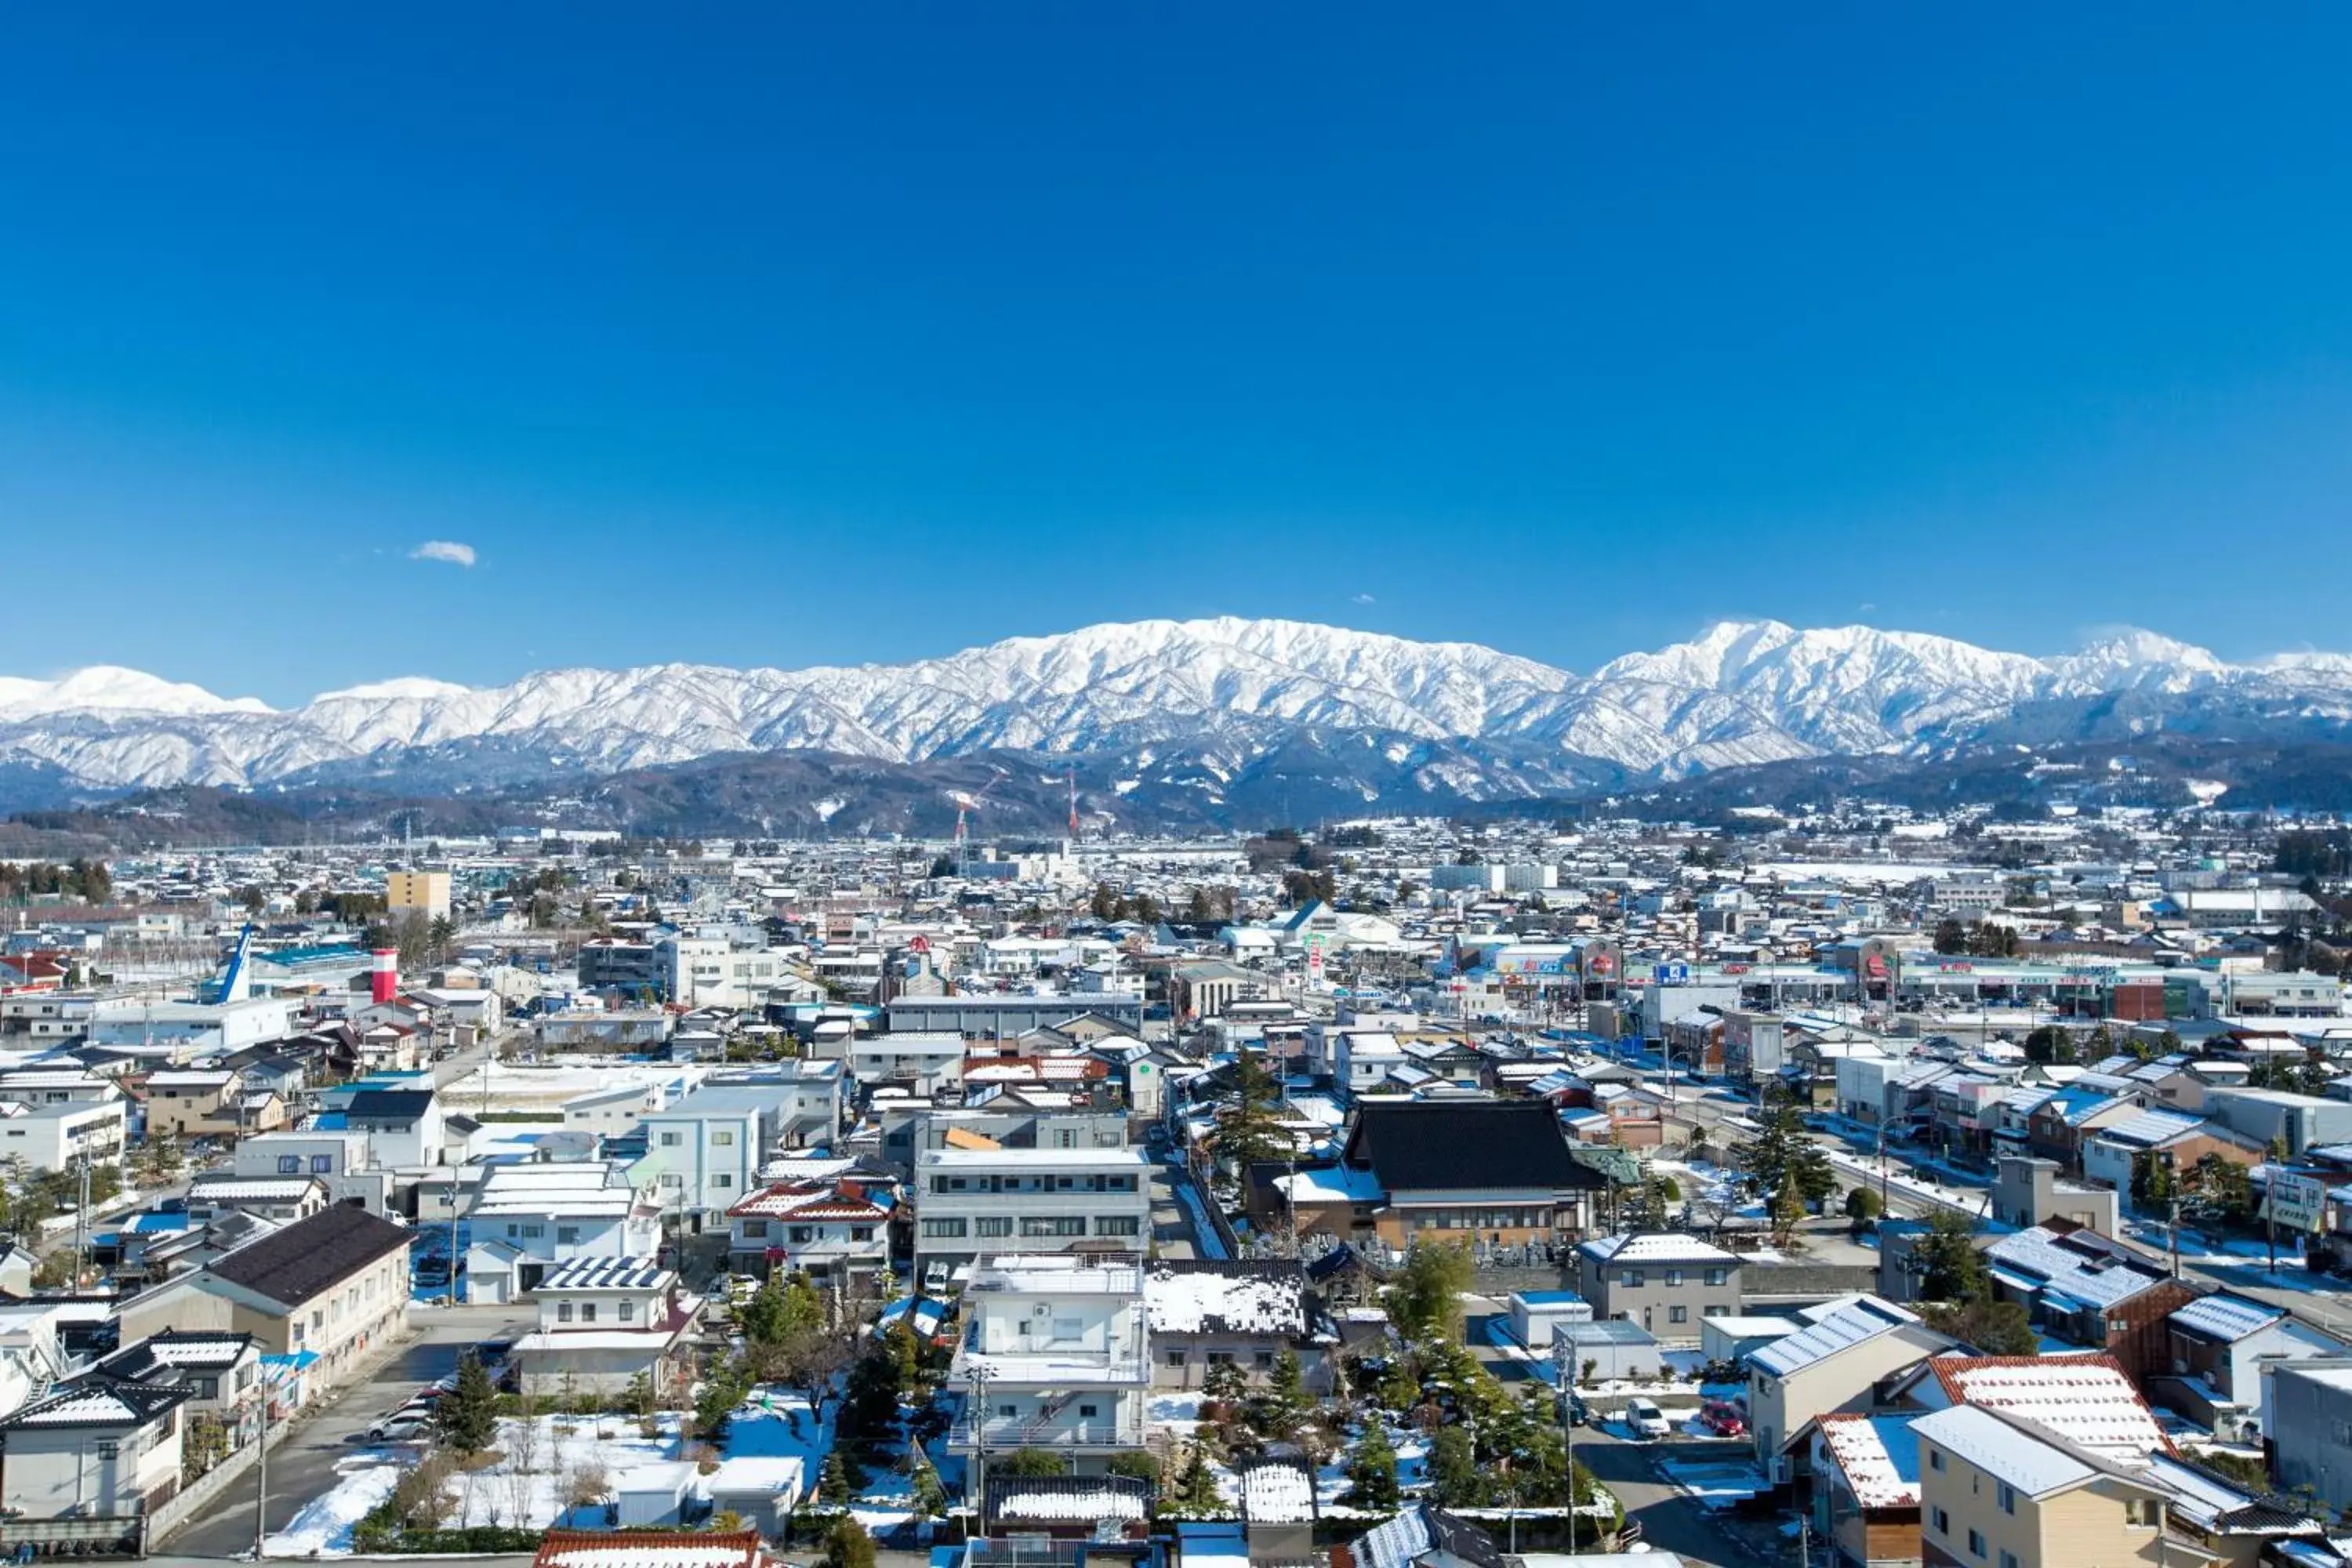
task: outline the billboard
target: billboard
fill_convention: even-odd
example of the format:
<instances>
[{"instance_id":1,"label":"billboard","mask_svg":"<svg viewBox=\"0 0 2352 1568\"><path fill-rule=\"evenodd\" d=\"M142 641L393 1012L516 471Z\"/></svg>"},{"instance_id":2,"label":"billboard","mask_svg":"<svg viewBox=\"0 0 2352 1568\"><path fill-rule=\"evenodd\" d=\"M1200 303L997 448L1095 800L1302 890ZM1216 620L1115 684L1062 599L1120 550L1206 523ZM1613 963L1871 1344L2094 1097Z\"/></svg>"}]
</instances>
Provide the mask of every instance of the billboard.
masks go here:
<instances>
[{"instance_id":1,"label":"billboard","mask_svg":"<svg viewBox=\"0 0 2352 1568\"><path fill-rule=\"evenodd\" d=\"M1323 983L1325 964L1325 951L1328 939L1324 932L1310 932L1305 939L1306 971L1307 984L1311 986L1318 986Z\"/></svg>"},{"instance_id":2,"label":"billboard","mask_svg":"<svg viewBox=\"0 0 2352 1568\"><path fill-rule=\"evenodd\" d=\"M2285 1174L2273 1170L2267 1181L2266 1217L2284 1227L2315 1233L2325 1229L2326 1183L2317 1176Z\"/></svg>"}]
</instances>

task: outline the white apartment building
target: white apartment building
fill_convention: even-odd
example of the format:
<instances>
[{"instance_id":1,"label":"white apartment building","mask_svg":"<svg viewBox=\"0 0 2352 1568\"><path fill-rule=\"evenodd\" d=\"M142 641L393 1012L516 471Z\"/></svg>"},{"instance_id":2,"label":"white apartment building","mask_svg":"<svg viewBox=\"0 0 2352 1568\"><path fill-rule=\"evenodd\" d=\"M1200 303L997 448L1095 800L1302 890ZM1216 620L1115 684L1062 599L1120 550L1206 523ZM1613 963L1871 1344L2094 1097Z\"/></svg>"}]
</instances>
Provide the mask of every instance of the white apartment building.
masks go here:
<instances>
[{"instance_id":1,"label":"white apartment building","mask_svg":"<svg viewBox=\"0 0 2352 1568\"><path fill-rule=\"evenodd\" d=\"M119 1163L127 1143L127 1121L124 1102L119 1099L107 1102L45 1104L31 1108L18 1101L0 1100L0 1158L19 1157L35 1172L65 1172L84 1159L95 1163Z\"/></svg>"},{"instance_id":2,"label":"white apartment building","mask_svg":"<svg viewBox=\"0 0 2352 1568\"><path fill-rule=\"evenodd\" d=\"M512 1301L534 1287L550 1267L583 1258L652 1257L661 1244L661 1213L634 1184L631 1169L617 1161L496 1165L484 1176L469 1215L471 1238L467 1258L467 1300L477 1304Z\"/></svg>"},{"instance_id":3,"label":"white apartment building","mask_svg":"<svg viewBox=\"0 0 2352 1568\"><path fill-rule=\"evenodd\" d=\"M1103 1474L1112 1455L1142 1447L1150 1366L1142 1266L1135 1262L1021 1254L992 1256L976 1266L962 1299L968 1323L951 1365L950 1384L968 1390L963 1412L948 1435L952 1453L1040 1448L1063 1455L1080 1474Z\"/></svg>"},{"instance_id":4,"label":"white apartment building","mask_svg":"<svg viewBox=\"0 0 2352 1568\"><path fill-rule=\"evenodd\" d=\"M661 1110L667 1102L667 1091L660 1082L616 1084L587 1091L564 1101L562 1115L567 1131L592 1132L605 1137L622 1136L635 1131L644 1114Z\"/></svg>"},{"instance_id":5,"label":"white apartment building","mask_svg":"<svg viewBox=\"0 0 2352 1568\"><path fill-rule=\"evenodd\" d=\"M846 1060L851 1076L863 1087L902 1087L926 1098L941 1088L961 1082L966 1053L964 1037L954 1031L905 1031L852 1039L847 1046Z\"/></svg>"},{"instance_id":6,"label":"white apartment building","mask_svg":"<svg viewBox=\"0 0 2352 1568\"><path fill-rule=\"evenodd\" d=\"M688 1008L712 1006L737 1008L756 1007L764 1005L769 991L792 977L784 954L772 950L739 948L725 937L679 936L662 939L655 944L655 967L668 1001Z\"/></svg>"},{"instance_id":7,"label":"white apartment building","mask_svg":"<svg viewBox=\"0 0 2352 1568\"><path fill-rule=\"evenodd\" d=\"M927 1289L974 1258L1012 1247L1036 1254L1089 1251L1143 1253L1151 1235L1149 1167L1140 1150L1087 1148L974 1149L942 1147L916 1155L916 1268Z\"/></svg>"}]
</instances>

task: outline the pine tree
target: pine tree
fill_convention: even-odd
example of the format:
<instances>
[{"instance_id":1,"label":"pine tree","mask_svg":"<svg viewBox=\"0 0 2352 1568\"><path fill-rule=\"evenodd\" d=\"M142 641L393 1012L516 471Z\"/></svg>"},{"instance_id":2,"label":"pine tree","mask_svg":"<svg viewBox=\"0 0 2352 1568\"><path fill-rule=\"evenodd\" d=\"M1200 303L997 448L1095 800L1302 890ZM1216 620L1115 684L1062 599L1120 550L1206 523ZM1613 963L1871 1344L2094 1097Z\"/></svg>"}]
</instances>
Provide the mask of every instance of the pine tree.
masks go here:
<instances>
[{"instance_id":1,"label":"pine tree","mask_svg":"<svg viewBox=\"0 0 2352 1568\"><path fill-rule=\"evenodd\" d=\"M1207 1142L1211 1150L1221 1161L1239 1172L1252 1164L1286 1159L1293 1151L1292 1140L1280 1124L1279 1087L1261 1057L1244 1047L1235 1060L1235 1097L1220 1110Z\"/></svg>"},{"instance_id":2,"label":"pine tree","mask_svg":"<svg viewBox=\"0 0 2352 1568\"><path fill-rule=\"evenodd\" d=\"M488 1447L497 1433L496 1390L478 1356L469 1351L460 1358L455 1387L436 1403L435 1420L444 1442L457 1453L470 1457Z\"/></svg>"},{"instance_id":3,"label":"pine tree","mask_svg":"<svg viewBox=\"0 0 2352 1568\"><path fill-rule=\"evenodd\" d=\"M1367 1423L1351 1454L1348 1472L1353 1488L1347 1500L1352 1507L1371 1510L1398 1508L1400 1500L1396 1455L1383 1421L1376 1416Z\"/></svg>"}]
</instances>

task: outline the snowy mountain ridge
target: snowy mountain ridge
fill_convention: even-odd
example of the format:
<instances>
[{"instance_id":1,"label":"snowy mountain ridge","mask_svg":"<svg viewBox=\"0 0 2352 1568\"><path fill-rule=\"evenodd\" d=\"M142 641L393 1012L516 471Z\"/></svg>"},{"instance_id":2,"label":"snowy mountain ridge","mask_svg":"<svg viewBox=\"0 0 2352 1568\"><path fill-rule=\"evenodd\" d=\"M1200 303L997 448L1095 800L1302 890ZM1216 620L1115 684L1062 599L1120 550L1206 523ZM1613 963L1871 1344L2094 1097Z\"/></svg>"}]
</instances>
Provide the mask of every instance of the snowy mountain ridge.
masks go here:
<instances>
[{"instance_id":1,"label":"snowy mountain ridge","mask_svg":"<svg viewBox=\"0 0 2352 1568\"><path fill-rule=\"evenodd\" d=\"M1430 643L1294 621L1231 618L1106 624L894 666L741 669L694 664L546 670L490 689L407 676L330 692L287 710L106 666L45 681L0 678L0 761L43 763L91 789L202 783L236 787L391 777L430 763L441 780L612 773L733 752L820 750L902 763L1000 750L1079 754L1201 742L1261 756L1307 735L1378 734L1421 742L1472 741L1528 759L1668 779L1727 765L1824 755L1948 749L1994 731L2067 738L2176 725L2352 725L2352 657L2302 652L2241 666L2154 633L2117 629L2057 658L1993 651L1946 637L1857 626L1802 630L1771 620L1722 622L1685 643L1615 658L1585 677L1474 643Z\"/></svg>"}]
</instances>

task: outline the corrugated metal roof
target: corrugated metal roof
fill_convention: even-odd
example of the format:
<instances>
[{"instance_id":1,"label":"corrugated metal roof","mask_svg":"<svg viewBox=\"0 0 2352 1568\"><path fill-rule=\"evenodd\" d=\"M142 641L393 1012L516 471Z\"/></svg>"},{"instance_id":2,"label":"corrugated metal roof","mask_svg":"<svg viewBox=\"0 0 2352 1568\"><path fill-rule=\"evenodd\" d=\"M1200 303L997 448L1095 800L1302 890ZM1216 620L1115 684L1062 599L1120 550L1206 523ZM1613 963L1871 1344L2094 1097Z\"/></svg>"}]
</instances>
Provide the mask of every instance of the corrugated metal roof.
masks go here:
<instances>
[{"instance_id":1,"label":"corrugated metal roof","mask_svg":"<svg viewBox=\"0 0 2352 1568\"><path fill-rule=\"evenodd\" d=\"M2283 1309L2219 1291L2184 1306L2169 1315L2171 1322L2178 1327L2211 1337L2231 1343L2287 1316Z\"/></svg>"},{"instance_id":2,"label":"corrugated metal roof","mask_svg":"<svg viewBox=\"0 0 2352 1568\"><path fill-rule=\"evenodd\" d=\"M1878 1298L1864 1296L1823 1315L1800 1331L1749 1353L1749 1363L1773 1375L1787 1376L1847 1348L1920 1321L1914 1313Z\"/></svg>"}]
</instances>

